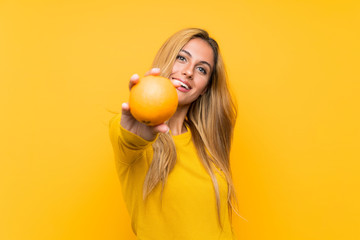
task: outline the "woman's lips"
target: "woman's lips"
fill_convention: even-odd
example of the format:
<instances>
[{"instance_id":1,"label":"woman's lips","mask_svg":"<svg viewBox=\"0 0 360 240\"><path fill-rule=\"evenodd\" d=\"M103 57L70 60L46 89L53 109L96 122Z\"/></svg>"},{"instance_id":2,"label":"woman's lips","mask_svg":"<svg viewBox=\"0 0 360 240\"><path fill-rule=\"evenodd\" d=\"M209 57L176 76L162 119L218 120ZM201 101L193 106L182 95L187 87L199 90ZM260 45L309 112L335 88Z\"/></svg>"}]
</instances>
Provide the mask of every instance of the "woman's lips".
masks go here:
<instances>
[{"instance_id":1,"label":"woman's lips","mask_svg":"<svg viewBox=\"0 0 360 240\"><path fill-rule=\"evenodd\" d=\"M184 82L177 79L174 79L173 81L181 85L178 87L177 86L177 90L178 90L182 92L186 92L190 91L191 88L185 83Z\"/></svg>"},{"instance_id":2,"label":"woman's lips","mask_svg":"<svg viewBox=\"0 0 360 240\"><path fill-rule=\"evenodd\" d=\"M173 81L179 84L180 84L180 86L176 88L179 90L183 92L186 92L190 90L191 88L186 81L183 81L179 79L174 78Z\"/></svg>"}]
</instances>

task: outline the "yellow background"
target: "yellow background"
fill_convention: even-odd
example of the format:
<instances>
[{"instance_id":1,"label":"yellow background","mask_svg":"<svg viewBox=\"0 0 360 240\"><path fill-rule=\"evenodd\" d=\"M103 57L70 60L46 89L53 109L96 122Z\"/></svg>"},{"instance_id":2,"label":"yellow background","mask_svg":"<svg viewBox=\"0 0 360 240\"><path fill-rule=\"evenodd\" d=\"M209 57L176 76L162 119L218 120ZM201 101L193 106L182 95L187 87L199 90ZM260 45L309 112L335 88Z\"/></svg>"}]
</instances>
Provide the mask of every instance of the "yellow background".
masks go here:
<instances>
[{"instance_id":1,"label":"yellow background","mask_svg":"<svg viewBox=\"0 0 360 240\"><path fill-rule=\"evenodd\" d=\"M113 154L108 135L108 122L112 115L107 110L121 111L121 103L128 99L127 81L133 73L144 74L148 69L157 50L169 35L185 27L204 27L219 42L228 70L232 89L237 99L239 112L232 154L233 173L239 200L239 212L247 221L235 216L234 225L238 239L265 240L360 239L360 209L359 205L360 171L360 118L359 27L360 1L282 1L278 0L216 1L109 1L105 0L71 1L10 1L0 0L0 108L1 112L0 191L0 240L83 239L135 239L131 231L130 221L123 203L113 161Z\"/></svg>"}]
</instances>

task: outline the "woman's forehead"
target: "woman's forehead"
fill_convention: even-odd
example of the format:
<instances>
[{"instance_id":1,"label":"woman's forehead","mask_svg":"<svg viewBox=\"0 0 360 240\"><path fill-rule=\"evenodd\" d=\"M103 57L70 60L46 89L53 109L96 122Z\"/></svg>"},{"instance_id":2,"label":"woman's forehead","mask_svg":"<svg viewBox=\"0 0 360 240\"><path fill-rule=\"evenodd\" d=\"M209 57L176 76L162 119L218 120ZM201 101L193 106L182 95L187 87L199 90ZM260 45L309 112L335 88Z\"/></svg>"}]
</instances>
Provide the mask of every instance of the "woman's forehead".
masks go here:
<instances>
[{"instance_id":1,"label":"woman's forehead","mask_svg":"<svg viewBox=\"0 0 360 240\"><path fill-rule=\"evenodd\" d=\"M190 54L193 59L200 61L205 61L212 65L213 67L214 61L214 55L213 50L209 43L204 40L199 38L194 38L196 39L191 39L182 49L181 51Z\"/></svg>"}]
</instances>

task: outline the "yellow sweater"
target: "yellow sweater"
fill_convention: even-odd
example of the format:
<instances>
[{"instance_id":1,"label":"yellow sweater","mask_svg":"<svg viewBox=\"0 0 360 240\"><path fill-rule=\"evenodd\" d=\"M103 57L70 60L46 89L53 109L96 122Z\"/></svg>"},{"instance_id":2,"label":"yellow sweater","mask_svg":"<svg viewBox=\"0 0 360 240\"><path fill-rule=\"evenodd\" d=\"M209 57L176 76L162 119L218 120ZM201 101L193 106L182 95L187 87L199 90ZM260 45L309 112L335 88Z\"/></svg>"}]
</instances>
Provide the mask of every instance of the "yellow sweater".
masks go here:
<instances>
[{"instance_id":1,"label":"yellow sweater","mask_svg":"<svg viewBox=\"0 0 360 240\"><path fill-rule=\"evenodd\" d=\"M192 140L190 131L173 137L177 152L177 161L175 166L168 176L161 202L161 188L160 183L150 194L144 203L142 196L143 183L153 156L152 142L147 141L121 127L120 123L121 113L111 119L109 125L110 138L114 151L117 170L121 184L123 196L132 221L132 228L138 239L145 240L169 240L173 239L186 240L192 240L233 239L227 206L227 185L224 177L216 173L220 191L222 230L219 225L217 215L215 192L210 177L205 170L198 157Z\"/></svg>"}]
</instances>

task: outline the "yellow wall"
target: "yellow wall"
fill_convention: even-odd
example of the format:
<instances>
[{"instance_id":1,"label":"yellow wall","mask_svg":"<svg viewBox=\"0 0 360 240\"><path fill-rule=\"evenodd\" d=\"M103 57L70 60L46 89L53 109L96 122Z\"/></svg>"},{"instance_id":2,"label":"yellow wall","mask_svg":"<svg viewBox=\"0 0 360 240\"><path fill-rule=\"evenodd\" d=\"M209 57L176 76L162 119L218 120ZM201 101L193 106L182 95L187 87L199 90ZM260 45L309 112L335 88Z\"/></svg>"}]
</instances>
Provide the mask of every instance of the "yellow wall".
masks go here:
<instances>
[{"instance_id":1,"label":"yellow wall","mask_svg":"<svg viewBox=\"0 0 360 240\"><path fill-rule=\"evenodd\" d=\"M194 26L207 29L220 44L227 65L232 87L238 101L239 113L232 154L233 173L238 193L240 214L249 221L235 218L235 230L240 239L259 240L360 239L359 175L360 165L360 123L359 24L360 8L359 1L268 1L262 0L234 1L193 1L114 1L101 0L81 1L2 1L0 3L0 82L1 135L0 168L0 240L109 239L135 239L131 231L129 219L123 203L114 166L112 149L108 137L107 123L111 116L105 109L117 110L128 97L127 82L132 73L144 74L148 69L156 51L167 37L181 28Z\"/></svg>"}]
</instances>

